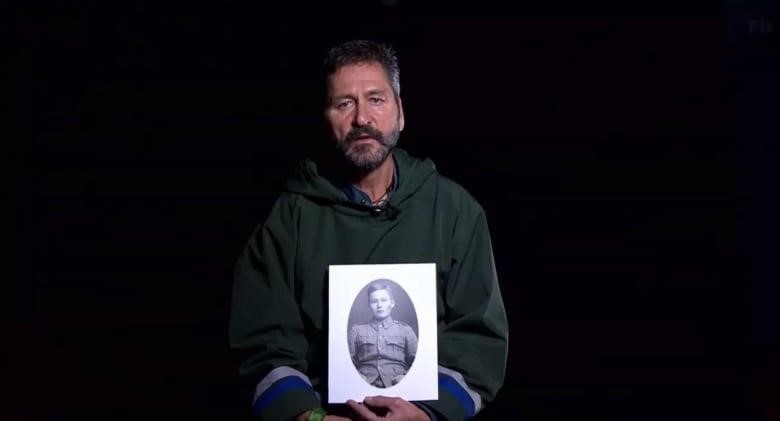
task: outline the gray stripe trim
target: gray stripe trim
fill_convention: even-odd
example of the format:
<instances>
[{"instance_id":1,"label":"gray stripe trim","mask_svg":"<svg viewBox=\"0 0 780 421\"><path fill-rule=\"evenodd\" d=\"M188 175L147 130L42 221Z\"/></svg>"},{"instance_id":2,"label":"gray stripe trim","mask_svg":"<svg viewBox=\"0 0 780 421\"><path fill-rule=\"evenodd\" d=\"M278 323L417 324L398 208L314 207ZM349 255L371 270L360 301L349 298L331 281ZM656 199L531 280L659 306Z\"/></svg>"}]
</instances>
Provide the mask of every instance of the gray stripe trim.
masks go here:
<instances>
[{"instance_id":1,"label":"gray stripe trim","mask_svg":"<svg viewBox=\"0 0 780 421\"><path fill-rule=\"evenodd\" d=\"M281 366L274 369L270 372L260 381L256 387L253 399L253 403L267 390L277 381L283 378L293 376L301 378L303 381L311 387L311 383L308 377L301 372L292 368L285 366Z\"/></svg>"},{"instance_id":2,"label":"gray stripe trim","mask_svg":"<svg viewBox=\"0 0 780 421\"><path fill-rule=\"evenodd\" d=\"M468 387L462 375L458 372L448 368L441 366L438 367L440 373L447 375L453 378L467 393L471 398L474 404L475 410L475 416L482 408L482 400L479 394Z\"/></svg>"}]
</instances>

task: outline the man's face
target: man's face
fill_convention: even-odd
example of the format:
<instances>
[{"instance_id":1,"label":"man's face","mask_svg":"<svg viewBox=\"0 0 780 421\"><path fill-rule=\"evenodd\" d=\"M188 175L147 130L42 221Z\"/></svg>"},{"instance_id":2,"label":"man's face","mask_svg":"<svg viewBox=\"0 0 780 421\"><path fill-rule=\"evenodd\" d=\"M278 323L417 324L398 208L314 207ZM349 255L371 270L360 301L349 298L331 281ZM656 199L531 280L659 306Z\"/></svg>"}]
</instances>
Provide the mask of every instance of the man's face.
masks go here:
<instances>
[{"instance_id":1,"label":"man's face","mask_svg":"<svg viewBox=\"0 0 780 421\"><path fill-rule=\"evenodd\" d=\"M395 303L390 296L388 290L380 289L372 292L369 296L369 305L376 320L382 320L390 316Z\"/></svg>"},{"instance_id":2,"label":"man's face","mask_svg":"<svg viewBox=\"0 0 780 421\"><path fill-rule=\"evenodd\" d=\"M404 126L404 117L400 99L396 100L386 72L380 63L371 62L343 66L329 77L329 98L325 113L337 145L341 149L348 161L361 170L370 171L378 167L397 143L399 135Z\"/></svg>"}]
</instances>

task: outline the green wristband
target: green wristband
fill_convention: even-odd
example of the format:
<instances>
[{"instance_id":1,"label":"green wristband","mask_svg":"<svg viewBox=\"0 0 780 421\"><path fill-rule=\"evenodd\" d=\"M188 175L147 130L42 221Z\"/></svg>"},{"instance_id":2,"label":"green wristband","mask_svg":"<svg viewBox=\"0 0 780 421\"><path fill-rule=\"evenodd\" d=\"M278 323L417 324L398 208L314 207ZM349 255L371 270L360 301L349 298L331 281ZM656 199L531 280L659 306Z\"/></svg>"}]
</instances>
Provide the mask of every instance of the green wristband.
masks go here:
<instances>
[{"instance_id":1,"label":"green wristband","mask_svg":"<svg viewBox=\"0 0 780 421\"><path fill-rule=\"evenodd\" d=\"M320 408L312 409L307 419L307 421L323 421L323 420L327 414L327 413L324 409Z\"/></svg>"}]
</instances>

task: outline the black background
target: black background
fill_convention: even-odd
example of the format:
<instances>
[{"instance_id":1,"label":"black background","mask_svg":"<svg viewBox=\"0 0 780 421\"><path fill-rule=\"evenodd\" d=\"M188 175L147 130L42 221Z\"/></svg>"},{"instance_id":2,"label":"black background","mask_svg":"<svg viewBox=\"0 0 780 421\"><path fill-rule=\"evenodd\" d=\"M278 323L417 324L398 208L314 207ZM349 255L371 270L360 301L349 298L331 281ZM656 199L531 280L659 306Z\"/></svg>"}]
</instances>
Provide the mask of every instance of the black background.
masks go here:
<instances>
[{"instance_id":1,"label":"black background","mask_svg":"<svg viewBox=\"0 0 780 421\"><path fill-rule=\"evenodd\" d=\"M726 14L719 2L556 2L500 5L494 1L385 4L367 0L334 2L20 2L1 6L13 20L10 52L13 86L22 94L14 109L29 136L14 150L15 196L24 286L12 299L6 378L10 385L0 417L27 419L99 418L108 419L235 419L247 415L248 398L239 391L226 333L233 262L254 226L262 220L294 163L319 142L316 69L324 46L344 38L369 37L393 42L399 51L406 123L400 144L414 154L431 157L441 172L465 186L484 205L492 232L496 261L510 323L510 359L505 386L483 418L614 420L657 419L753 419L768 395L753 384L750 284L741 232L742 163L733 119L734 81L730 72Z\"/></svg>"}]
</instances>

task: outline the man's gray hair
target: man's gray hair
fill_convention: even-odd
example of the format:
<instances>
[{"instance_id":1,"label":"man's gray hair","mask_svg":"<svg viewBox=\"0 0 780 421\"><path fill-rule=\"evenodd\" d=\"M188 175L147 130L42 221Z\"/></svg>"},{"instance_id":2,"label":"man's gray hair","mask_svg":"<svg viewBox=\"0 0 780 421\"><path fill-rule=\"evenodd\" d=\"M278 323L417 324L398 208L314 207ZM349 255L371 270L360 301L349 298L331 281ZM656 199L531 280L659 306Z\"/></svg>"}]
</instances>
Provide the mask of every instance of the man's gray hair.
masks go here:
<instances>
[{"instance_id":1,"label":"man's gray hair","mask_svg":"<svg viewBox=\"0 0 780 421\"><path fill-rule=\"evenodd\" d=\"M400 95L400 70L397 55L392 46L385 44L369 40L351 40L339 44L332 47L328 52L324 62L324 70L326 78L332 75L340 68L347 65L376 62L383 66L388 78L397 100Z\"/></svg>"}]
</instances>

